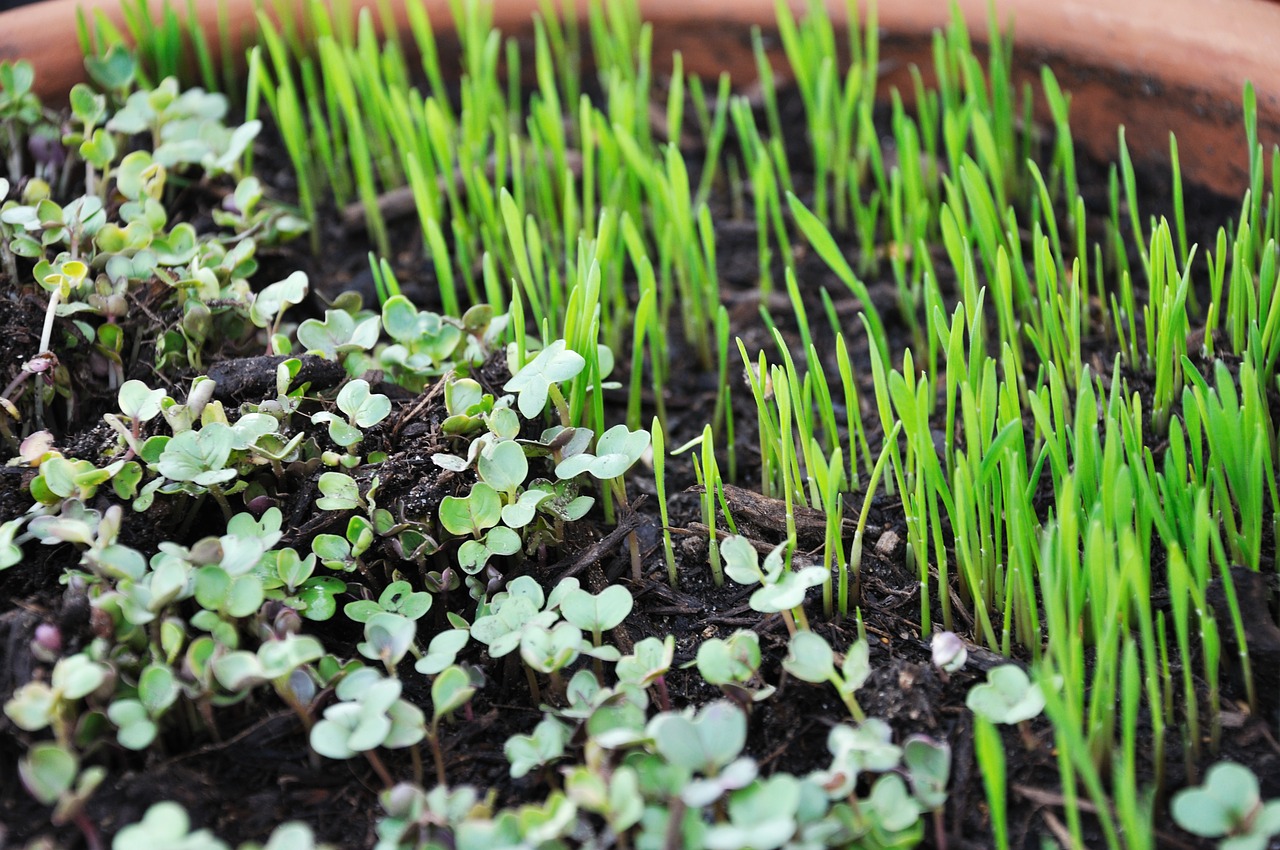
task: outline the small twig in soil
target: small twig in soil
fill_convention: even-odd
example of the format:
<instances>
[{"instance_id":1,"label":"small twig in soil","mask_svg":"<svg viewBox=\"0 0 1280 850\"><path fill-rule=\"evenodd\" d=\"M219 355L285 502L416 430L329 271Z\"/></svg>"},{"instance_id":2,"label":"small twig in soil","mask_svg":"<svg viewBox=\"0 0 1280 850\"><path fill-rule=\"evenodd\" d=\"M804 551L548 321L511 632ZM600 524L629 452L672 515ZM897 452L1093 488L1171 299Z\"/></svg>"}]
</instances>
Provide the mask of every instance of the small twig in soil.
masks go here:
<instances>
[{"instance_id":1,"label":"small twig in soil","mask_svg":"<svg viewBox=\"0 0 1280 850\"><path fill-rule=\"evenodd\" d=\"M649 607L645 612L650 615L669 616L696 615L702 613L702 608L677 606Z\"/></svg>"},{"instance_id":2,"label":"small twig in soil","mask_svg":"<svg viewBox=\"0 0 1280 850\"><path fill-rule=\"evenodd\" d=\"M505 755L501 753L472 752L459 755L451 760L454 768L474 762L492 764L509 765L509 761Z\"/></svg>"},{"instance_id":3,"label":"small twig in soil","mask_svg":"<svg viewBox=\"0 0 1280 850\"><path fill-rule=\"evenodd\" d=\"M603 538L572 557L564 559L551 566L550 570L562 579L580 574L592 566L600 563L614 552L618 546L628 535L642 524L642 519L636 511L647 497L642 496L635 501L631 510L619 517L616 527Z\"/></svg>"},{"instance_id":4,"label":"small twig in soil","mask_svg":"<svg viewBox=\"0 0 1280 850\"><path fill-rule=\"evenodd\" d=\"M627 537L628 546L630 556L633 582L637 585L642 584L643 580L641 555L637 536L633 530ZM614 479L614 493L623 511L628 513L633 510L628 503L625 484L619 479Z\"/></svg>"},{"instance_id":5,"label":"small twig in soil","mask_svg":"<svg viewBox=\"0 0 1280 850\"><path fill-rule=\"evenodd\" d=\"M1037 805L1058 808L1066 808L1066 798L1061 794L1045 789L1034 788L1024 785L1014 784L1011 789L1016 794ZM1183 841L1176 836L1157 829L1155 833L1160 840L1160 846L1184 848L1190 850L1196 846ZM1081 812L1096 815L1099 809L1089 800L1078 799L1073 803ZM1061 834L1049 824L1051 829L1060 840L1066 835L1065 847L1070 847L1070 836L1065 831ZM1050 813L1041 813L1050 817L1054 816Z\"/></svg>"},{"instance_id":6,"label":"small twig in soil","mask_svg":"<svg viewBox=\"0 0 1280 850\"><path fill-rule=\"evenodd\" d=\"M234 746L259 733L266 727L282 719L297 719L297 715L291 710L286 709L272 713L231 737L172 757L159 765L155 770L162 771L175 764L186 760L216 753ZM293 728L287 728L274 733L264 739L261 743L282 738L291 732Z\"/></svg>"},{"instance_id":7,"label":"small twig in soil","mask_svg":"<svg viewBox=\"0 0 1280 850\"><path fill-rule=\"evenodd\" d=\"M634 594L637 600L651 594L668 603L672 613L700 613L707 610L707 604L704 599L680 591L670 587L664 580L651 580L646 586ZM734 605L754 592L755 587L745 587L723 603L736 607L718 611L719 616L731 616L748 610L749 604Z\"/></svg>"},{"instance_id":8,"label":"small twig in soil","mask_svg":"<svg viewBox=\"0 0 1280 850\"><path fill-rule=\"evenodd\" d=\"M397 418L388 437L388 442L393 443L403 427L412 421L432 404L444 391L445 381L441 380L433 384L431 388L419 397L415 402L403 409Z\"/></svg>"},{"instance_id":9,"label":"small twig in soil","mask_svg":"<svg viewBox=\"0 0 1280 850\"><path fill-rule=\"evenodd\" d=\"M1069 850L1072 846L1073 842L1070 833L1063 823L1050 811L1043 810L1040 813L1043 820L1049 830L1054 836L1063 850Z\"/></svg>"},{"instance_id":10,"label":"small twig in soil","mask_svg":"<svg viewBox=\"0 0 1280 850\"><path fill-rule=\"evenodd\" d=\"M735 520L741 525L745 523L764 531L785 534L788 528L786 504L784 500L769 498L747 489L726 483L724 487L725 499ZM826 514L818 510L797 505L793 511L798 545L806 549L818 549L824 545L826 530ZM851 539L856 531L857 523L854 519L844 519L840 531ZM876 526L868 525L864 531L866 537L877 537L882 529ZM697 493L704 492L703 485L695 485L684 492Z\"/></svg>"},{"instance_id":11,"label":"small twig in soil","mask_svg":"<svg viewBox=\"0 0 1280 850\"><path fill-rule=\"evenodd\" d=\"M1275 752L1280 753L1280 744L1265 725L1260 725L1258 728L1261 735L1268 743Z\"/></svg>"}]
</instances>

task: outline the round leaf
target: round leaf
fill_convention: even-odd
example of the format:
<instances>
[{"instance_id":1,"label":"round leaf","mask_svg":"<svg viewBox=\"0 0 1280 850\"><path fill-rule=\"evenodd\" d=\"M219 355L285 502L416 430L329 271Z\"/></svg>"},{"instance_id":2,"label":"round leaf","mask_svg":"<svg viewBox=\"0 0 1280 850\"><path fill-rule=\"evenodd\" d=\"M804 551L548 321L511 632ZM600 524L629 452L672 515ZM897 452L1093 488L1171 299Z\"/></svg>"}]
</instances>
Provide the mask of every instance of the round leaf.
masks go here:
<instances>
[{"instance_id":1,"label":"round leaf","mask_svg":"<svg viewBox=\"0 0 1280 850\"><path fill-rule=\"evenodd\" d=\"M35 745L19 763L19 774L24 785L39 802L45 805L52 805L71 788L79 769L78 760L73 753L55 744L46 742Z\"/></svg>"},{"instance_id":2,"label":"round leaf","mask_svg":"<svg viewBox=\"0 0 1280 850\"><path fill-rule=\"evenodd\" d=\"M784 669L792 675L806 682L821 683L828 681L834 675L834 653L825 639L810 631L799 631L791 638L788 654L783 662Z\"/></svg>"},{"instance_id":3,"label":"round leaf","mask_svg":"<svg viewBox=\"0 0 1280 850\"><path fill-rule=\"evenodd\" d=\"M731 703L721 700L708 704L693 718L680 714L661 714L650 723L648 728L659 753L671 764L701 773L712 773L737 758L745 743L747 727L745 714Z\"/></svg>"},{"instance_id":4,"label":"round leaf","mask_svg":"<svg viewBox=\"0 0 1280 850\"><path fill-rule=\"evenodd\" d=\"M489 450L481 452L478 462L478 471L483 480L498 490L509 493L514 491L523 484L528 474L528 461L521 446L517 443L509 440L495 444Z\"/></svg>"},{"instance_id":5,"label":"round leaf","mask_svg":"<svg viewBox=\"0 0 1280 850\"><path fill-rule=\"evenodd\" d=\"M490 484L479 482L473 486L469 496L462 498L447 496L443 499L439 511L440 521L447 531L456 535L468 535L481 532L496 525L500 521L502 504L497 492Z\"/></svg>"},{"instance_id":6,"label":"round leaf","mask_svg":"<svg viewBox=\"0 0 1280 850\"><path fill-rule=\"evenodd\" d=\"M594 595L582 589L577 589L566 594L560 604L561 611L566 620L585 631L605 631L614 628L622 622L631 611L633 604L631 592L619 585L613 585Z\"/></svg>"},{"instance_id":7,"label":"round leaf","mask_svg":"<svg viewBox=\"0 0 1280 850\"><path fill-rule=\"evenodd\" d=\"M461 667L451 666L441 671L432 683L431 691L434 715L437 719L446 716L466 704L471 698L475 691L468 674Z\"/></svg>"}]
</instances>

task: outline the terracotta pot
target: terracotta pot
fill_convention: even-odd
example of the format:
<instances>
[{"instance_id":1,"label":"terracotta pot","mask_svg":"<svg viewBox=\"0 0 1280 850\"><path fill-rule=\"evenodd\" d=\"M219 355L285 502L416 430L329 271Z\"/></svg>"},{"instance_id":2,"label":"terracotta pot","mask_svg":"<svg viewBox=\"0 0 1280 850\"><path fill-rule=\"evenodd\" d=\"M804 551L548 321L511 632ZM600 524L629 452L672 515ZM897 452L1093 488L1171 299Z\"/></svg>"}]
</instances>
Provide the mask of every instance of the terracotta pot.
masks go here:
<instances>
[{"instance_id":1,"label":"terracotta pot","mask_svg":"<svg viewBox=\"0 0 1280 850\"><path fill-rule=\"evenodd\" d=\"M1169 131L1176 131L1185 178L1224 192L1241 193L1246 183L1247 161L1239 116L1243 84L1250 79L1258 91L1260 137L1268 146L1280 141L1280 3L1257 0L995 0L1000 21L1014 21L1017 79L1037 80L1040 64L1050 62L1064 88L1072 93L1071 121L1078 144L1095 156L1114 157L1117 126L1123 122L1134 159L1151 163L1167 161ZM655 24L655 58L681 49L687 70L709 76L728 69L738 83L749 83L755 75L749 28L758 23L766 32L774 26L774 0L639 0L643 17ZM118 0L49 0L0 15L0 59L26 58L35 63L40 94L55 100L84 76L75 38L76 8L101 9L119 21ZM930 69L929 33L947 22L949 4L939 0L880 0L879 20L884 33L882 56L888 79L905 93L911 90L906 70L912 62ZM495 23L506 32L525 29L538 0L495 0ZM241 45L252 36L254 0L225 0L230 6L231 38ZM959 5L979 38L988 0L959 0ZM217 1L196 3L210 37L216 36ZM450 20L447 0L425 0L436 25ZM847 6L840 0L826 0L836 21L846 19ZM373 0L355 0L354 7L373 6Z\"/></svg>"}]
</instances>

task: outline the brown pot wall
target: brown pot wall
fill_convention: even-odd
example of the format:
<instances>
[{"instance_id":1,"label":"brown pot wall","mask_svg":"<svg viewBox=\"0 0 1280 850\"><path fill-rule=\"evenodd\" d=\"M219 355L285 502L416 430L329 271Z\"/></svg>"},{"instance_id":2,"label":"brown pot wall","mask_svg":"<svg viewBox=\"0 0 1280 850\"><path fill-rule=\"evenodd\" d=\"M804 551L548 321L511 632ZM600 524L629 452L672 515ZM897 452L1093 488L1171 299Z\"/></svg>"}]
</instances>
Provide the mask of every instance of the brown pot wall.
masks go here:
<instances>
[{"instance_id":1,"label":"brown pot wall","mask_svg":"<svg viewBox=\"0 0 1280 850\"><path fill-rule=\"evenodd\" d=\"M1233 195L1242 192L1248 167L1239 116L1243 82L1252 80L1258 92L1260 137L1269 145L1280 142L1280 3L1249 0L995 0L1000 21L1013 21L1019 78L1038 83L1039 65L1048 61L1072 97L1072 125L1078 144L1094 155L1110 158L1115 154L1117 126L1123 122L1134 159L1156 163L1167 160L1169 131L1177 132L1182 167L1187 178ZM755 78L749 27L758 23L766 32L774 26L774 0L639 0L643 17L655 23L655 57L666 57L676 48L682 52L686 69L709 77L727 69L741 85ZM99 8L118 19L118 0L50 0L0 15L0 59L28 58L35 64L40 93L55 100L84 76L75 40L76 7ZM930 68L929 33L948 22L949 0L880 0L879 19L884 35L882 54L888 84L910 92L907 70L911 63ZM507 32L526 28L538 0L495 0L495 23ZM229 0L232 38L243 45L254 28L253 0ZM988 0L957 0L977 39L986 15ZM196 3L210 37L216 36L216 1ZM450 21L447 0L424 0L435 25ZM839 0L826 0L836 22L845 21L848 7ZM373 0L355 0L354 7L373 6ZM798 11L806 4L792 0Z\"/></svg>"}]
</instances>

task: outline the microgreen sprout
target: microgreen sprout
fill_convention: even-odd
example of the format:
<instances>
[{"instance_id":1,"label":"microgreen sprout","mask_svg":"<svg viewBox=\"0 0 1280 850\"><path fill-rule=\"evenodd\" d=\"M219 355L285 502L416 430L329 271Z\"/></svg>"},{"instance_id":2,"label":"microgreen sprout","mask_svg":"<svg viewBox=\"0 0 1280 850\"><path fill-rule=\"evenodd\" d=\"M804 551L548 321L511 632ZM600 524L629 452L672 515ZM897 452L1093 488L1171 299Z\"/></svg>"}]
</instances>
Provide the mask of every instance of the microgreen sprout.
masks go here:
<instances>
[{"instance_id":1,"label":"microgreen sprout","mask_svg":"<svg viewBox=\"0 0 1280 850\"><path fill-rule=\"evenodd\" d=\"M634 602L630 591L619 585L613 585L594 595L580 588L567 591L559 600L559 610L564 619L578 628L588 631L592 634L592 645L598 650L602 647L602 632L618 627L631 611ZM603 675L597 656L597 676Z\"/></svg>"},{"instance_id":2,"label":"microgreen sprout","mask_svg":"<svg viewBox=\"0 0 1280 850\"><path fill-rule=\"evenodd\" d=\"M725 573L735 582L749 586L760 584L750 598L751 608L764 613L787 612L803 623L803 603L806 590L826 580L828 573L823 567L811 566L796 570L789 569L784 562L785 543L774 547L761 565L757 551L747 538L732 534L723 543L721 551L725 559Z\"/></svg>"},{"instance_id":3,"label":"microgreen sprout","mask_svg":"<svg viewBox=\"0 0 1280 850\"><path fill-rule=\"evenodd\" d=\"M1023 669L1015 665L1005 664L988 671L987 681L971 689L966 700L969 709L996 723L1016 724L1029 720L1039 715L1044 707L1044 698L1039 685L1032 683Z\"/></svg>"},{"instance_id":4,"label":"microgreen sprout","mask_svg":"<svg viewBox=\"0 0 1280 850\"><path fill-rule=\"evenodd\" d=\"M95 826L83 810L86 803L107 776L106 768L98 766L81 769L80 760L74 751L55 743L45 742L33 746L18 764L19 777L30 794L41 804L55 807L51 819L56 826L73 820L91 846L97 845L100 840Z\"/></svg>"},{"instance_id":5,"label":"microgreen sprout","mask_svg":"<svg viewBox=\"0 0 1280 850\"><path fill-rule=\"evenodd\" d=\"M739 702L765 700L776 691L772 686L750 687L757 677L762 658L758 635L754 631L737 630L726 639L712 638L705 641L699 646L695 662L700 675L710 684L718 686L731 698Z\"/></svg>"},{"instance_id":6,"label":"microgreen sprout","mask_svg":"<svg viewBox=\"0 0 1280 850\"><path fill-rule=\"evenodd\" d=\"M345 615L355 622L366 623L374 616L380 613L389 613L396 614L410 620L419 620L431 609L433 598L429 593L413 590L410 582L400 580L389 583L377 600L358 600L347 604L344 608Z\"/></svg>"},{"instance_id":7,"label":"microgreen sprout","mask_svg":"<svg viewBox=\"0 0 1280 850\"><path fill-rule=\"evenodd\" d=\"M802 629L791 636L788 653L783 663L784 669L793 676L806 682L817 683L829 682L835 687L854 719L860 722L865 720L865 715L854 694L870 677L869 649L865 640L855 641L848 649L838 670L834 653L826 640L814 632Z\"/></svg>"},{"instance_id":8,"label":"microgreen sprout","mask_svg":"<svg viewBox=\"0 0 1280 850\"><path fill-rule=\"evenodd\" d=\"M308 279L305 273L295 272L283 280L269 285L256 295L250 310L250 317L255 324L268 330L269 334L268 354L288 353L287 338L281 338L279 332L284 313L288 307L302 303L308 291Z\"/></svg>"},{"instance_id":9,"label":"microgreen sprout","mask_svg":"<svg viewBox=\"0 0 1280 850\"><path fill-rule=\"evenodd\" d=\"M170 801L163 801L150 806L140 821L123 827L112 842L112 850L144 850L149 847L166 846L188 850L229 850L228 845L217 839L206 828L191 832L189 816L180 804Z\"/></svg>"},{"instance_id":10,"label":"microgreen sprout","mask_svg":"<svg viewBox=\"0 0 1280 850\"><path fill-rule=\"evenodd\" d=\"M311 728L310 745L321 755L336 759L346 759L363 752L388 788L395 784L374 751L377 747L400 748L412 746L426 737L425 717L420 709L400 697L402 686L397 679L380 677L376 670L367 668L348 674L337 685L336 696L341 701L325 709L324 717Z\"/></svg>"},{"instance_id":11,"label":"microgreen sprout","mask_svg":"<svg viewBox=\"0 0 1280 850\"><path fill-rule=\"evenodd\" d=\"M726 701L717 701L706 705L696 713L681 714L673 713L661 714L650 721L647 730L658 752L670 763L704 775L714 776L738 757L746 740L746 717L738 707Z\"/></svg>"},{"instance_id":12,"label":"microgreen sprout","mask_svg":"<svg viewBox=\"0 0 1280 850\"><path fill-rule=\"evenodd\" d=\"M511 764L510 772L511 778L518 779L528 774L535 768L540 768L562 757L569 739L570 730L568 726L552 717L546 717L538 724L530 735L517 735L509 738L504 746L504 752Z\"/></svg>"},{"instance_id":13,"label":"microgreen sprout","mask_svg":"<svg viewBox=\"0 0 1280 850\"><path fill-rule=\"evenodd\" d=\"M454 663L458 654L467 644L470 636L466 629L451 629L440 632L432 638L425 653L415 664L415 670L425 675L435 675Z\"/></svg>"},{"instance_id":14,"label":"microgreen sprout","mask_svg":"<svg viewBox=\"0 0 1280 850\"><path fill-rule=\"evenodd\" d=\"M664 710L671 710L671 702L666 685L665 678L671 667L674 658L675 642L674 636L670 635L661 640L655 637L648 637L636 644L633 653L619 658L614 668L620 683L637 685L641 687L654 686L657 690L660 707Z\"/></svg>"},{"instance_id":15,"label":"microgreen sprout","mask_svg":"<svg viewBox=\"0 0 1280 850\"><path fill-rule=\"evenodd\" d=\"M503 387L505 391L517 393L517 405L521 414L528 419L540 416L550 396L563 425L570 425L569 409L558 384L578 376L586 365L585 359L577 352L567 348L564 340L557 340L546 347L514 374Z\"/></svg>"},{"instance_id":16,"label":"microgreen sprout","mask_svg":"<svg viewBox=\"0 0 1280 850\"><path fill-rule=\"evenodd\" d=\"M312 689L306 671L308 665L321 659L325 653L323 647L317 639L308 635L286 634L281 637L264 641L255 652L236 650L220 656L213 661L212 670L214 676L221 685L233 694L242 694L258 683L268 682L301 719L304 728L310 728L312 721L307 691Z\"/></svg>"},{"instance_id":17,"label":"microgreen sprout","mask_svg":"<svg viewBox=\"0 0 1280 850\"><path fill-rule=\"evenodd\" d=\"M1221 838L1217 846L1225 850L1260 850L1268 845L1270 839L1280 834L1280 800L1262 801L1257 778L1247 767L1231 762L1220 762L1209 769L1202 786L1182 789L1171 800L1171 811L1175 822L1184 829L1196 835L1208 838Z\"/></svg>"},{"instance_id":18,"label":"microgreen sprout","mask_svg":"<svg viewBox=\"0 0 1280 850\"><path fill-rule=\"evenodd\" d=\"M913 735L903 743L903 761L909 776L914 797L924 809L934 811L935 836L943 836L943 807L947 799L947 786L951 777L952 755L950 745L943 741L938 741L923 735Z\"/></svg>"},{"instance_id":19,"label":"microgreen sprout","mask_svg":"<svg viewBox=\"0 0 1280 850\"><path fill-rule=\"evenodd\" d=\"M387 396L380 393L373 393L368 382L363 379L356 379L346 383L335 400L337 407L346 417L345 421L332 413L320 412L312 416L312 423L327 423L329 436L332 441L345 449L350 450L364 439L364 430L372 427L383 421L391 413L391 403Z\"/></svg>"},{"instance_id":20,"label":"microgreen sprout","mask_svg":"<svg viewBox=\"0 0 1280 850\"><path fill-rule=\"evenodd\" d=\"M323 510L352 510L368 507L366 497L361 495L358 483L347 474L336 472L325 472L319 477L318 486L322 495L316 500L317 507Z\"/></svg>"},{"instance_id":21,"label":"microgreen sprout","mask_svg":"<svg viewBox=\"0 0 1280 850\"><path fill-rule=\"evenodd\" d=\"M931 640L931 658L934 665L945 674L951 674L957 672L963 668L968 658L967 648L963 640L953 632L942 631L934 634Z\"/></svg>"},{"instance_id":22,"label":"microgreen sprout","mask_svg":"<svg viewBox=\"0 0 1280 850\"><path fill-rule=\"evenodd\" d=\"M129 422L128 429L123 425L118 417L113 414L107 414L104 418L120 435L124 439L129 450L129 457L136 455L140 447L141 431L143 425L160 414L162 401L167 395L164 389L150 389L142 381L130 380L121 385L118 395L118 402L121 413Z\"/></svg>"},{"instance_id":23,"label":"microgreen sprout","mask_svg":"<svg viewBox=\"0 0 1280 850\"><path fill-rule=\"evenodd\" d=\"M466 705L474 694L476 688L467 672L460 666L448 666L433 679L431 690L432 704L432 718L427 735L432 747L436 764L438 784L442 787L447 786L447 780L443 755L439 739L439 724L446 717Z\"/></svg>"},{"instance_id":24,"label":"microgreen sprout","mask_svg":"<svg viewBox=\"0 0 1280 850\"><path fill-rule=\"evenodd\" d=\"M364 623L365 641L357 645L357 650L365 657L375 661L381 661L389 675L394 676L396 667L413 645L416 635L416 625L413 620L400 614L387 611L380 611L369 616Z\"/></svg>"},{"instance_id":25,"label":"microgreen sprout","mask_svg":"<svg viewBox=\"0 0 1280 850\"><path fill-rule=\"evenodd\" d=\"M966 706L973 712L994 723L1017 725L1028 748L1033 749L1038 743L1030 731L1027 722L1041 714L1045 706L1045 698L1040 685L1031 681L1024 669L1014 664L1004 664L991 669L987 675L987 681L971 688L966 698Z\"/></svg>"},{"instance_id":26,"label":"microgreen sprout","mask_svg":"<svg viewBox=\"0 0 1280 850\"><path fill-rule=\"evenodd\" d=\"M650 435L645 431L630 431L625 424L619 424L601 433L596 442L594 453L583 451L563 459L556 466L556 476L561 480L577 478L585 472L598 479L608 481L613 495L623 506L627 507L626 488L622 478L623 474L635 464L650 446ZM632 578L638 583L641 579L641 566L637 537L633 534L628 537L631 552Z\"/></svg>"},{"instance_id":27,"label":"microgreen sprout","mask_svg":"<svg viewBox=\"0 0 1280 850\"><path fill-rule=\"evenodd\" d=\"M68 723L72 716L71 705L95 692L107 682L112 672L110 668L80 653L62 658L55 665L49 682L33 681L19 688L4 706L5 714L20 728L26 731L37 731L52 726L60 742L69 742L71 732Z\"/></svg>"}]
</instances>

